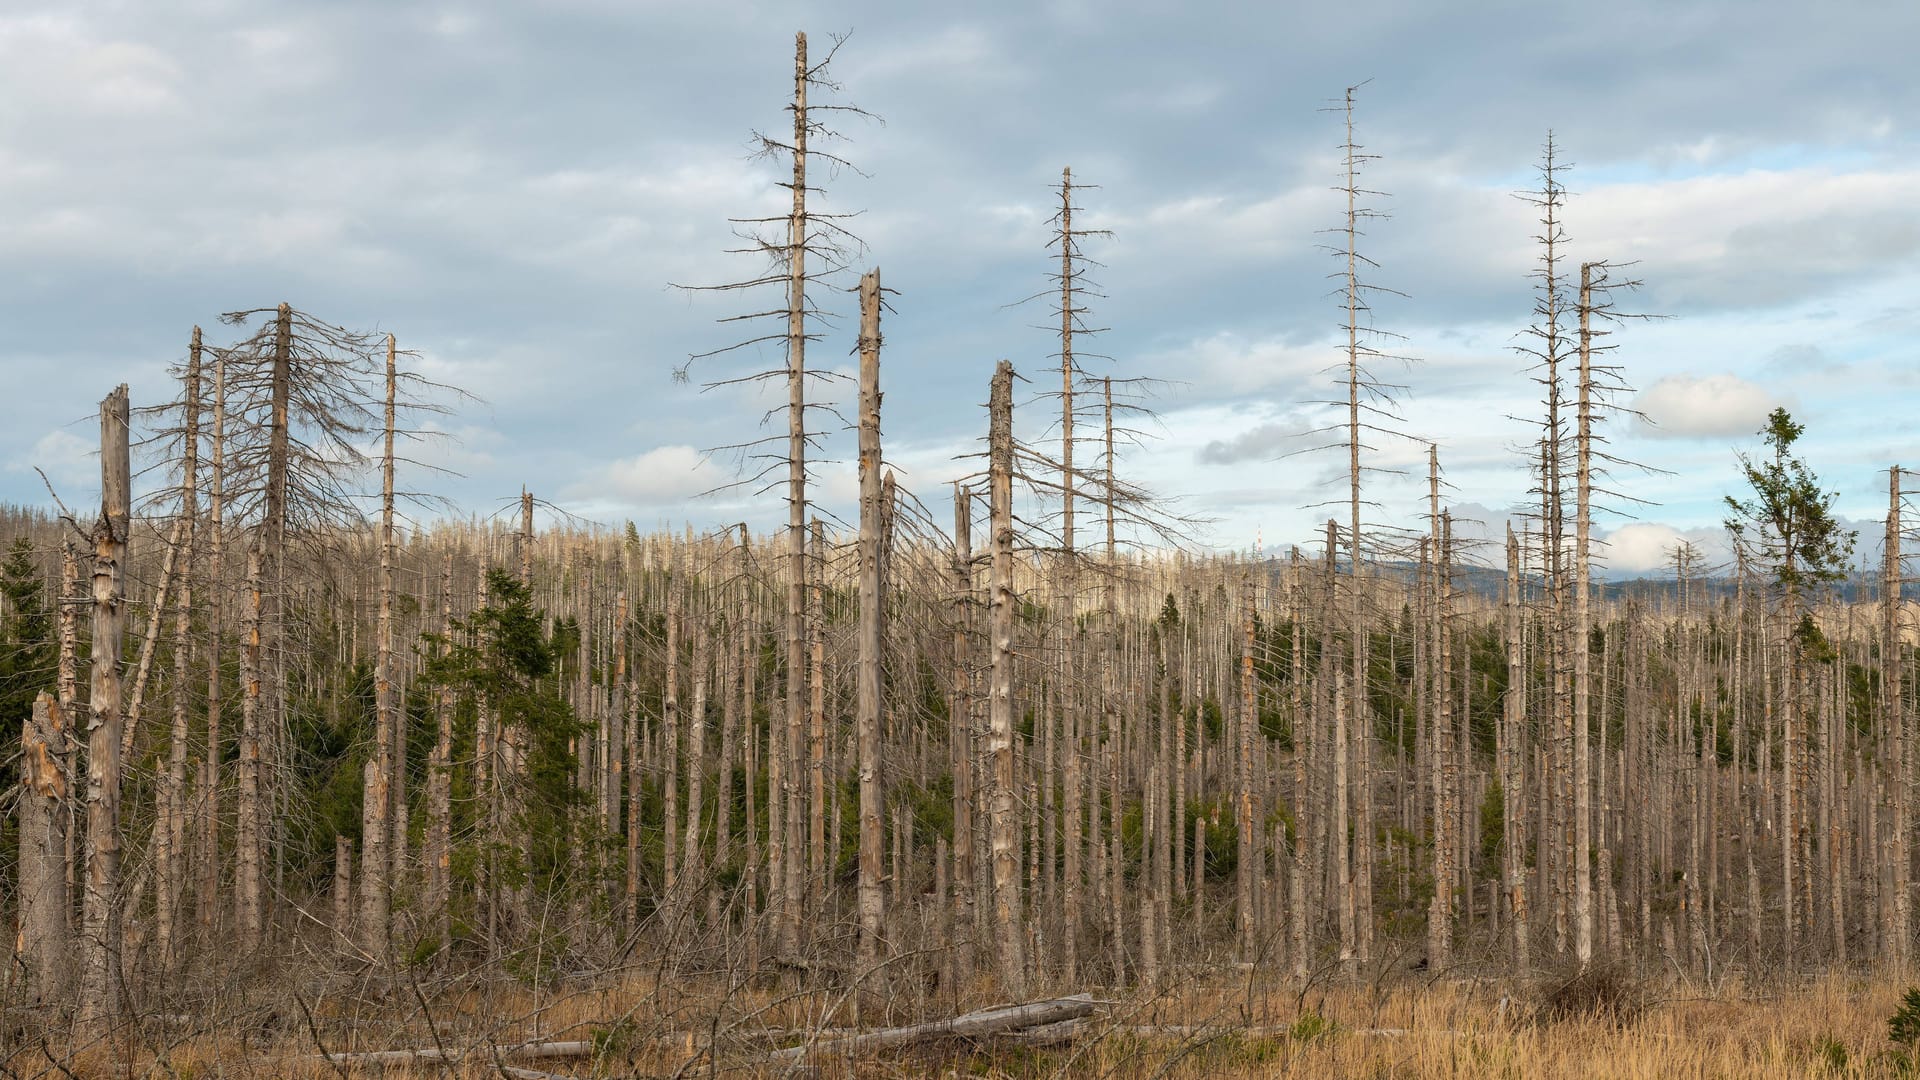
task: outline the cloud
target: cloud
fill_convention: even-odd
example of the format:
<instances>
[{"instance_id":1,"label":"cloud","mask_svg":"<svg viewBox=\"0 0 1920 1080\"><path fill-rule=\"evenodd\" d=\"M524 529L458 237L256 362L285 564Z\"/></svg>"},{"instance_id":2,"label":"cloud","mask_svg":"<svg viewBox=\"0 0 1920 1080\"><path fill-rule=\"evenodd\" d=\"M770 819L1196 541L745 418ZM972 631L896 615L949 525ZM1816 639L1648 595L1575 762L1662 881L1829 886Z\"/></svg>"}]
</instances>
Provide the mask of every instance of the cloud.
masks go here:
<instances>
[{"instance_id":1,"label":"cloud","mask_svg":"<svg viewBox=\"0 0 1920 1080\"><path fill-rule=\"evenodd\" d=\"M1211 440L1200 449L1198 457L1203 464L1228 465L1257 461L1269 461L1289 451L1301 448L1297 440L1311 430L1311 425L1301 417L1291 414L1281 418L1260 423L1230 438Z\"/></svg>"},{"instance_id":2,"label":"cloud","mask_svg":"<svg viewBox=\"0 0 1920 1080\"><path fill-rule=\"evenodd\" d=\"M627 506L652 507L683 502L728 482L728 473L690 445L671 445L656 448L633 457L615 461L603 468L597 476L568 490L569 497Z\"/></svg>"},{"instance_id":3,"label":"cloud","mask_svg":"<svg viewBox=\"0 0 1920 1080\"><path fill-rule=\"evenodd\" d=\"M1724 530L1717 528L1699 528L1683 530L1664 523L1650 522L1634 522L1615 529L1595 546L1596 562L1603 562L1609 576L1654 574L1669 567L1675 550L1682 541L1693 544L1704 560L1701 571L1710 573L1730 557Z\"/></svg>"},{"instance_id":4,"label":"cloud","mask_svg":"<svg viewBox=\"0 0 1920 1080\"><path fill-rule=\"evenodd\" d=\"M1659 379L1636 397L1635 406L1649 421L1641 427L1648 434L1664 438L1701 438L1751 435L1760 428L1769 412L1782 402L1764 388L1734 374L1722 373L1704 376L1674 375Z\"/></svg>"},{"instance_id":5,"label":"cloud","mask_svg":"<svg viewBox=\"0 0 1920 1080\"><path fill-rule=\"evenodd\" d=\"M97 467L94 463L98 448L66 429L54 429L36 440L23 459L7 463L7 471L32 474L35 469L42 471L67 503L72 505L76 491L97 486ZM32 482L37 486L39 482L37 476Z\"/></svg>"}]
</instances>

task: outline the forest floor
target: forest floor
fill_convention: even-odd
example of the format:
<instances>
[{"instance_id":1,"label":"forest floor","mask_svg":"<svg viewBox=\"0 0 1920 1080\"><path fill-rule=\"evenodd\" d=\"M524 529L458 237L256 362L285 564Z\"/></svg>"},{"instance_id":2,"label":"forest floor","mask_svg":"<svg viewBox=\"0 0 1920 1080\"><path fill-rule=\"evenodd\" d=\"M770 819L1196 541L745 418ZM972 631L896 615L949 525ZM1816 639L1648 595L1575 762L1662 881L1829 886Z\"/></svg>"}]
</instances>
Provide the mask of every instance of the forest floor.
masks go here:
<instances>
[{"instance_id":1,"label":"forest floor","mask_svg":"<svg viewBox=\"0 0 1920 1080\"><path fill-rule=\"evenodd\" d=\"M775 1050L849 1031L851 998L842 991L789 992L648 975L612 987L537 994L522 986L438 987L429 995L412 983L316 987L245 1015L149 1017L133 1045L62 1053L56 1041L0 1040L0 1077L44 1077L448 1078L515 1077L525 1080L631 1076L992 1077L1609 1078L1913 1077L1920 1071L1889 1039L1888 1023L1908 986L1891 980L1829 976L1787 987L1654 985L1607 973L1598 985L1400 976L1367 984L1263 985L1264 978L1228 987L1217 972L1153 995L1106 1000L1074 1027L1005 1038L931 1040L849 1058L817 1052L799 1061L773 1059ZM932 996L913 1004L898 997L871 1000L861 1029L951 1017L956 1010ZM320 1049L340 1055L406 1049L458 1059L453 1063L322 1059Z\"/></svg>"}]
</instances>

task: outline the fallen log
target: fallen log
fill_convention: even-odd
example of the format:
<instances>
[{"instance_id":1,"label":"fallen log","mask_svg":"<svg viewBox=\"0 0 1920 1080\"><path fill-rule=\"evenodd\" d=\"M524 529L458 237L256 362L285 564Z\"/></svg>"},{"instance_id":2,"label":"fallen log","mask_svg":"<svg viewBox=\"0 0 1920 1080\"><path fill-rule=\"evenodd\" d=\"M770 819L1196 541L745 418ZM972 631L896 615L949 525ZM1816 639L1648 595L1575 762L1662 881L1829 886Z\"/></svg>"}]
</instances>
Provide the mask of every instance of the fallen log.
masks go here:
<instances>
[{"instance_id":1,"label":"fallen log","mask_svg":"<svg viewBox=\"0 0 1920 1080\"><path fill-rule=\"evenodd\" d=\"M777 1051L770 1055L771 1060L799 1060L811 1054L850 1054L897 1047L939 1039L995 1036L1077 1020L1093 1013L1098 1005L1089 993L1066 997L991 1008L948 1019L838 1038L821 1040Z\"/></svg>"},{"instance_id":2,"label":"fallen log","mask_svg":"<svg viewBox=\"0 0 1920 1080\"><path fill-rule=\"evenodd\" d=\"M471 1057L490 1057L526 1060L549 1059L573 1059L591 1057L595 1051L595 1044L588 1040L536 1042L464 1049L415 1048L374 1051L344 1051L310 1055L307 1060L344 1065L400 1065L420 1063L456 1064Z\"/></svg>"}]
</instances>

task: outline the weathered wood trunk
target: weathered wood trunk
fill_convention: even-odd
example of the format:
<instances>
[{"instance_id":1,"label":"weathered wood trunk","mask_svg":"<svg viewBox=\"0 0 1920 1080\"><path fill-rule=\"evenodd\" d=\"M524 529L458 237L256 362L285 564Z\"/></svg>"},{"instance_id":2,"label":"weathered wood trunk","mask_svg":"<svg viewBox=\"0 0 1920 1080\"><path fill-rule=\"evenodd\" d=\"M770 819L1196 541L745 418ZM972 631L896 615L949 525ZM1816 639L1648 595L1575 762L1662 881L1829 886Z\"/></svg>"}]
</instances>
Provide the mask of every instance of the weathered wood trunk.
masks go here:
<instances>
[{"instance_id":1,"label":"weathered wood trunk","mask_svg":"<svg viewBox=\"0 0 1920 1080\"><path fill-rule=\"evenodd\" d=\"M93 532L94 549L90 714L88 727L87 864L81 942L80 1027L84 1033L102 1037L117 1023L120 1011L120 947L121 943L120 846L122 643L125 626L125 569L128 559L131 515L128 393L124 384L106 397L100 405L102 504Z\"/></svg>"},{"instance_id":2,"label":"weathered wood trunk","mask_svg":"<svg viewBox=\"0 0 1920 1080\"><path fill-rule=\"evenodd\" d=\"M802 909L805 900L801 835L805 801L798 773L803 754L806 717L806 585L808 581L805 400L806 294L806 258L809 227L807 204L807 140L810 133L807 98L809 75L806 34L801 33L795 41L791 199L786 250L788 278L787 316L788 444L787 598L785 627L786 679L786 728L784 782L783 880L780 893L779 946L790 957L797 957L803 941Z\"/></svg>"},{"instance_id":3,"label":"weathered wood trunk","mask_svg":"<svg viewBox=\"0 0 1920 1080\"><path fill-rule=\"evenodd\" d=\"M988 637L990 653L988 699L989 707L987 752L991 761L992 791L990 829L994 918L1002 990L1018 996L1026 986L1025 936L1020 888L1018 793L1013 739L1015 712L1013 697L1015 614L1012 493L1013 453L1012 418L1012 365L1001 360L991 383L989 450L989 494L992 553Z\"/></svg>"},{"instance_id":4,"label":"weathered wood trunk","mask_svg":"<svg viewBox=\"0 0 1920 1080\"><path fill-rule=\"evenodd\" d=\"M881 287L878 269L863 275L860 284L858 459L859 507L859 617L855 716L858 762L859 804L859 855L858 878L859 959L863 971L870 971L881 959L885 922L883 816L885 796L881 766L883 687L882 609L886 602L881 562L883 516L881 470L880 311Z\"/></svg>"},{"instance_id":5,"label":"weathered wood trunk","mask_svg":"<svg viewBox=\"0 0 1920 1080\"><path fill-rule=\"evenodd\" d=\"M16 952L25 968L31 1000L50 1004L65 998L72 948L66 857L70 786L65 754L68 737L65 716L55 698L43 691L38 694L22 734L19 806L19 926Z\"/></svg>"},{"instance_id":6,"label":"weathered wood trunk","mask_svg":"<svg viewBox=\"0 0 1920 1080\"><path fill-rule=\"evenodd\" d=\"M214 400L212 418L206 583L206 735L200 786L200 816L198 828L199 890L197 907L202 934L211 941L218 926L220 909L220 823L224 696L222 666L225 617L225 589L222 579L224 551L226 382L224 353L216 352L214 360Z\"/></svg>"},{"instance_id":7,"label":"weathered wood trunk","mask_svg":"<svg viewBox=\"0 0 1920 1080\"><path fill-rule=\"evenodd\" d=\"M451 927L448 913L452 871L451 812L452 808L454 692L452 685L444 682L434 690L433 716L436 735L428 766L427 817L424 833L425 892L424 901L428 936L445 946L450 940ZM442 639L438 652L444 658L450 650L453 556L449 553L444 560L441 577L438 633Z\"/></svg>"},{"instance_id":8,"label":"weathered wood trunk","mask_svg":"<svg viewBox=\"0 0 1920 1080\"><path fill-rule=\"evenodd\" d=\"M395 776L400 768L394 752L402 725L397 721L392 672L395 441L395 420L397 379L395 338L389 334L387 342L380 534L379 592L376 627L374 747L366 765L362 809L360 937L362 949L380 964L388 959L390 893L394 858L389 845Z\"/></svg>"},{"instance_id":9,"label":"weathered wood trunk","mask_svg":"<svg viewBox=\"0 0 1920 1080\"><path fill-rule=\"evenodd\" d=\"M182 470L179 539L185 554L173 632L173 673L169 688L172 718L167 765L156 798L156 821L153 835L156 885L154 940L162 969L171 973L179 960L180 906L185 891L188 745L190 737L189 715L193 563L197 540L197 480L202 347L200 327L192 329L182 403Z\"/></svg>"},{"instance_id":10,"label":"weathered wood trunk","mask_svg":"<svg viewBox=\"0 0 1920 1080\"><path fill-rule=\"evenodd\" d=\"M971 537L972 493L956 482L954 489L954 533L951 662L949 712L949 731L953 793L953 887L955 971L970 971L973 966L973 941L980 935L976 908L975 825L979 815L974 791L977 766L976 723L969 638L974 606Z\"/></svg>"}]
</instances>

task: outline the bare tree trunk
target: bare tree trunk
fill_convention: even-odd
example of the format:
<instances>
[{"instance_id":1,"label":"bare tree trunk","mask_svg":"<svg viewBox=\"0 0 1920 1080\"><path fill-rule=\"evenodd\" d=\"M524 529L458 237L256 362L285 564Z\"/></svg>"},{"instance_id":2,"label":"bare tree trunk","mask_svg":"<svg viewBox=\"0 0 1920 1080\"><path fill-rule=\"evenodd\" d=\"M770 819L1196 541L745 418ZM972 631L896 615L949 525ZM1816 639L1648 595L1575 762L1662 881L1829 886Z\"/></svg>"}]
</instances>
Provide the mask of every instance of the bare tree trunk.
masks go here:
<instances>
[{"instance_id":1,"label":"bare tree trunk","mask_svg":"<svg viewBox=\"0 0 1920 1080\"><path fill-rule=\"evenodd\" d=\"M1012 439L1012 365L1001 360L991 386L989 455L992 553L989 618L990 661L988 747L993 779L990 837L995 912L994 929L998 936L1000 975L1002 989L1016 997L1025 991L1026 975L1019 870L1019 830L1014 750L1013 653L1014 611L1017 600L1013 590Z\"/></svg>"},{"instance_id":2,"label":"bare tree trunk","mask_svg":"<svg viewBox=\"0 0 1920 1080\"><path fill-rule=\"evenodd\" d=\"M667 605L661 730L662 744L660 756L663 811L662 878L666 907L677 915L680 898L679 885L679 752L680 730L679 677L686 571L679 566L677 558L670 557Z\"/></svg>"},{"instance_id":3,"label":"bare tree trunk","mask_svg":"<svg viewBox=\"0 0 1920 1080\"><path fill-rule=\"evenodd\" d=\"M1353 135L1353 88L1347 88L1345 99L1346 238L1345 269L1347 350L1349 513L1349 620L1353 734L1356 750L1356 813L1354 849L1356 956L1363 961L1369 958L1372 933L1372 887L1373 871L1371 751L1373 733L1368 666L1370 647L1361 579L1362 547L1360 450L1363 379L1358 319L1365 306L1358 274L1360 258L1356 248L1360 215L1356 172L1361 159Z\"/></svg>"},{"instance_id":4,"label":"bare tree trunk","mask_svg":"<svg viewBox=\"0 0 1920 1080\"><path fill-rule=\"evenodd\" d=\"M1909 828L1911 820L1911 748L1902 686L1905 652L1901 622L1902 587L1900 466L1889 469L1889 507L1886 526L1882 599L1882 690L1886 719L1887 759L1893 772L1885 787L1891 792L1891 804L1887 809L1888 829L1887 861L1891 864L1891 914L1885 937L1887 962L1897 971L1904 972L1911 962L1911 865Z\"/></svg>"},{"instance_id":5,"label":"bare tree trunk","mask_svg":"<svg viewBox=\"0 0 1920 1080\"><path fill-rule=\"evenodd\" d=\"M858 879L859 957L862 972L871 971L879 962L885 927L885 895L882 888L884 846L882 814L885 798L881 769L881 714L884 693L881 612L886 601L880 555L882 518L880 400L880 273L873 269L860 280L858 480L860 488L859 547L859 607L856 736L858 745L859 815L860 826Z\"/></svg>"},{"instance_id":6,"label":"bare tree trunk","mask_svg":"<svg viewBox=\"0 0 1920 1080\"><path fill-rule=\"evenodd\" d=\"M788 571L786 625L786 722L784 880L780 901L779 941L782 952L796 958L802 945L803 863L800 831L804 800L797 774L802 757L806 718L806 584L808 579L805 410L806 256L809 218L807 209L808 67L806 35L796 34L793 117L791 206L786 254L788 277L787 338L788 368Z\"/></svg>"},{"instance_id":7,"label":"bare tree trunk","mask_svg":"<svg viewBox=\"0 0 1920 1080\"><path fill-rule=\"evenodd\" d=\"M210 939L219 919L220 843L219 839L223 692L222 664L225 596L222 580L224 545L225 485L225 355L216 350L214 361L214 404L212 418L208 538L206 742L201 781L201 819L199 825L199 893L197 906L203 933Z\"/></svg>"},{"instance_id":8,"label":"bare tree trunk","mask_svg":"<svg viewBox=\"0 0 1920 1080\"><path fill-rule=\"evenodd\" d=\"M258 536L248 548L242 623L243 644L241 661L242 713L238 752L238 817L236 839L236 914L243 947L250 951L258 946L264 929L262 882L261 724L262 662L262 555Z\"/></svg>"},{"instance_id":9,"label":"bare tree trunk","mask_svg":"<svg viewBox=\"0 0 1920 1080\"><path fill-rule=\"evenodd\" d=\"M1359 955L1355 885L1351 858L1350 751L1349 703L1353 692L1348 673L1342 672L1337 676L1334 687L1334 718L1331 738L1332 808L1329 826L1334 863L1334 880L1337 896L1339 935L1339 959L1350 972ZM1327 524L1326 585L1327 615L1333 612L1338 523L1330 520Z\"/></svg>"},{"instance_id":10,"label":"bare tree trunk","mask_svg":"<svg viewBox=\"0 0 1920 1080\"><path fill-rule=\"evenodd\" d=\"M264 871L268 830L275 824L264 803L270 794L265 786L273 775L260 755L270 753L278 767L286 735L288 702L287 666L290 653L287 626L289 602L286 566L289 523L293 327L291 306L283 302L277 308L270 390L270 415L267 488L264 493L265 515L261 533L263 572L267 583L260 618L262 645L258 658L266 685L263 701L270 713L256 719L253 771L257 855ZM262 878L256 885L254 899L259 911L257 932L265 929L268 895Z\"/></svg>"},{"instance_id":11,"label":"bare tree trunk","mask_svg":"<svg viewBox=\"0 0 1920 1080\"><path fill-rule=\"evenodd\" d=\"M1303 588L1303 568L1298 547L1291 548L1288 578L1288 616L1291 628L1290 717L1292 740L1294 833L1290 862L1289 896L1291 903L1290 945L1293 978L1303 986L1310 975L1309 949L1312 936L1313 903L1309 895L1309 883L1318 880L1313 864L1313 827L1319 815L1312 806L1310 764L1314 748L1319 741L1315 724L1307 710Z\"/></svg>"},{"instance_id":12,"label":"bare tree trunk","mask_svg":"<svg viewBox=\"0 0 1920 1080\"><path fill-rule=\"evenodd\" d=\"M974 855L976 842L974 826L978 818L974 787L976 751L973 682L968 646L968 630L972 620L973 584L971 541L971 494L957 482L954 489L953 615L951 693L948 719L951 748L953 805L953 923L956 928L954 970L973 970L973 943L977 928Z\"/></svg>"},{"instance_id":13,"label":"bare tree trunk","mask_svg":"<svg viewBox=\"0 0 1920 1080\"><path fill-rule=\"evenodd\" d=\"M828 811L830 803L828 758L830 738L826 723L825 678L825 569L830 562L823 521L816 516L811 523L812 558L806 623L808 643L808 703L805 754L808 781L807 790L809 854L807 864L811 888L825 889L833 874L830 860L837 859L837 843L831 857L829 853ZM837 807L838 782L832 785L831 803ZM838 827L839 815L834 814L834 826Z\"/></svg>"},{"instance_id":14,"label":"bare tree trunk","mask_svg":"<svg viewBox=\"0 0 1920 1080\"><path fill-rule=\"evenodd\" d=\"M687 808L681 867L685 910L692 914L698 897L693 890L704 889L707 876L702 861L701 833L703 812L707 735L706 713L710 673L712 662L709 646L710 637L706 611L694 615L692 657L693 697L686 733Z\"/></svg>"},{"instance_id":15,"label":"bare tree trunk","mask_svg":"<svg viewBox=\"0 0 1920 1080\"><path fill-rule=\"evenodd\" d=\"M197 496L199 423L202 348L200 327L194 327L190 345L183 400L182 451L181 543L185 552L172 644L174 668L170 689L172 720L169 759L157 798L154 849L156 887L155 942L163 971L174 972L178 963L179 906L184 893L186 867L187 762L189 738L189 688L193 558L196 546L198 509Z\"/></svg>"},{"instance_id":16,"label":"bare tree trunk","mask_svg":"<svg viewBox=\"0 0 1920 1080\"><path fill-rule=\"evenodd\" d=\"M1253 656L1255 637L1254 588L1250 578L1241 585L1241 608L1240 699L1238 713L1236 787L1237 860L1236 875L1240 961L1250 964L1256 961L1254 895L1256 819L1253 792L1255 710L1257 702Z\"/></svg>"},{"instance_id":17,"label":"bare tree trunk","mask_svg":"<svg viewBox=\"0 0 1920 1080\"><path fill-rule=\"evenodd\" d=\"M382 965L388 959L390 870L389 837L393 781L398 771L393 753L398 729L392 681L393 533L395 462L394 451L397 374L395 338L387 336L385 419L382 465L379 590L376 632L374 747L366 766L362 811L360 932L362 949Z\"/></svg>"},{"instance_id":18,"label":"bare tree trunk","mask_svg":"<svg viewBox=\"0 0 1920 1080\"><path fill-rule=\"evenodd\" d=\"M22 734L21 783L19 822L19 957L25 967L32 1001L54 1004L65 996L72 945L69 922L71 903L66 874L69 776L63 757L68 738L64 714L53 696L39 692Z\"/></svg>"},{"instance_id":19,"label":"bare tree trunk","mask_svg":"<svg viewBox=\"0 0 1920 1080\"><path fill-rule=\"evenodd\" d=\"M1526 812L1524 798L1526 707L1525 671L1522 655L1522 598L1520 592L1520 548L1510 523L1507 529L1507 579L1505 596L1507 692L1503 709L1504 741L1500 748L1504 822L1503 865L1509 907L1514 968L1522 973L1530 968L1530 930L1526 882L1524 825Z\"/></svg>"},{"instance_id":20,"label":"bare tree trunk","mask_svg":"<svg viewBox=\"0 0 1920 1080\"><path fill-rule=\"evenodd\" d=\"M445 947L451 930L448 915L451 881L451 807L454 693L452 686L444 683L436 688L433 710L436 732L435 743L429 760L427 817L423 855L426 866L425 911L429 920L429 933ZM450 648L453 554L447 554L442 568L438 632L442 639L438 652L444 657Z\"/></svg>"},{"instance_id":21,"label":"bare tree trunk","mask_svg":"<svg viewBox=\"0 0 1920 1080\"><path fill-rule=\"evenodd\" d=\"M1434 520L1432 627L1433 642L1430 653L1434 667L1433 748L1433 869L1434 891L1428 926L1428 964L1434 970L1445 968L1451 954L1454 905L1456 837L1455 826L1457 819L1455 796L1460 784L1455 761L1453 701L1450 685L1452 670L1451 587L1450 568L1451 552L1450 515L1444 512Z\"/></svg>"},{"instance_id":22,"label":"bare tree trunk","mask_svg":"<svg viewBox=\"0 0 1920 1080\"><path fill-rule=\"evenodd\" d=\"M102 498L101 512L93 531L94 546L90 721L88 726L87 877L83 911L81 992L79 1022L82 1032L103 1037L119 1019L121 921L119 864L120 838L122 643L125 613L125 576L131 511L128 395L124 384L106 397L100 405Z\"/></svg>"},{"instance_id":23,"label":"bare tree trunk","mask_svg":"<svg viewBox=\"0 0 1920 1080\"><path fill-rule=\"evenodd\" d=\"M353 918L354 899L352 885L353 841L343 833L335 836L334 875L332 886L332 927L335 947L340 953L350 954L354 951Z\"/></svg>"},{"instance_id":24,"label":"bare tree trunk","mask_svg":"<svg viewBox=\"0 0 1920 1080\"><path fill-rule=\"evenodd\" d=\"M78 717L78 619L82 596L90 594L90 582L82 577L80 553L71 539L63 541L60 598L57 628L58 644L56 678L56 703L62 718ZM79 860L76 846L82 840L74 797L70 794L64 809L63 879L69 898L77 896L82 886L78 876ZM77 793L83 795L79 777L78 740L70 730L67 738L58 746L63 770Z\"/></svg>"},{"instance_id":25,"label":"bare tree trunk","mask_svg":"<svg viewBox=\"0 0 1920 1080\"><path fill-rule=\"evenodd\" d=\"M1592 852L1591 767L1589 759L1589 728L1591 705L1590 643L1590 561L1589 556L1593 409L1591 355L1592 273L1595 263L1582 263L1579 308L1580 327L1576 464L1576 505L1572 637L1572 703L1574 797L1574 899L1576 959L1584 966L1592 960L1594 919L1591 871Z\"/></svg>"}]
</instances>

